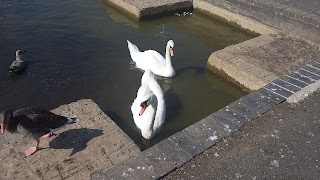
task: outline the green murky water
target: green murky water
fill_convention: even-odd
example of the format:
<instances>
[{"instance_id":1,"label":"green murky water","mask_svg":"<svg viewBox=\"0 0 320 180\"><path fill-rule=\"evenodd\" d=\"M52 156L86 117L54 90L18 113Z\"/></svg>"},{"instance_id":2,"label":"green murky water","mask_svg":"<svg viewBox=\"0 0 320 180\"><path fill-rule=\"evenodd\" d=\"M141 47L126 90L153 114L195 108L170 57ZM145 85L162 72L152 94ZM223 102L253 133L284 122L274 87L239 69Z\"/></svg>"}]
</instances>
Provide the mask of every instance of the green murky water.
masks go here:
<instances>
[{"instance_id":1,"label":"green murky water","mask_svg":"<svg viewBox=\"0 0 320 180\"><path fill-rule=\"evenodd\" d=\"M98 1L72 0L67 1L61 0L44 1L38 0L14 0L10 1L1 1L0 7L0 109L9 108L15 109L23 106L34 105L49 109L84 98L91 98L143 149L192 124L245 95L244 91L206 69L207 60L211 53L224 47L250 39L252 36L220 22L215 21L197 13L185 16L172 16L160 18L150 21L137 22L120 12ZM175 43L175 55L172 60L177 73L174 78L163 78L158 80L165 93L167 108L166 122L154 139L146 141L141 136L133 121L130 108L140 84L142 74L140 70L133 68L126 42L127 39L134 43L141 49L155 49L164 54L165 45L168 39L173 39ZM22 56L29 64L26 71L18 76L12 76L6 71L9 67L17 49L29 51Z\"/></svg>"}]
</instances>

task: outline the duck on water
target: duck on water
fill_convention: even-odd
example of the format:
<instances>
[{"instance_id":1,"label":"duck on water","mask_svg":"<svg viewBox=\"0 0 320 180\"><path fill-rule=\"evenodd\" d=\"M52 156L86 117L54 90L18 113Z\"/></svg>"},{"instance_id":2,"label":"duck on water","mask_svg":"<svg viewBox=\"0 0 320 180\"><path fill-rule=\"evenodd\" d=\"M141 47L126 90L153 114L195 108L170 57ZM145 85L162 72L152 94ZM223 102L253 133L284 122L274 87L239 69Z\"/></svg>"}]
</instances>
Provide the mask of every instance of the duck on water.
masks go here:
<instances>
[{"instance_id":1,"label":"duck on water","mask_svg":"<svg viewBox=\"0 0 320 180\"><path fill-rule=\"evenodd\" d=\"M22 50L17 50L16 53L16 58L12 63L10 66L8 71L14 73L20 73L24 70L26 66L26 62L22 60L20 54L27 51Z\"/></svg>"}]
</instances>

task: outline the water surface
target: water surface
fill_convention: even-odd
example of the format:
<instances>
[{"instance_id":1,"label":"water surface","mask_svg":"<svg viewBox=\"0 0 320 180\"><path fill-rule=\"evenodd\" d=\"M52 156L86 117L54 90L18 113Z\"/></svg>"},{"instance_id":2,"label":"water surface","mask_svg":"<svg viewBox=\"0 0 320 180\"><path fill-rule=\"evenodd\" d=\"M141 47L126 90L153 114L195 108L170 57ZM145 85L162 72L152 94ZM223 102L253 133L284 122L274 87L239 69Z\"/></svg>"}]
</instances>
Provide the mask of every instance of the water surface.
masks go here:
<instances>
[{"instance_id":1,"label":"water surface","mask_svg":"<svg viewBox=\"0 0 320 180\"><path fill-rule=\"evenodd\" d=\"M240 31L220 22L215 21L197 13L185 16L172 16L160 18L150 21L138 22L100 1L74 0L53 0L49 1L35 0L8 0L0 2L0 109L10 108L15 109L20 107L33 105L49 109L84 98L91 98L143 149L192 124L245 95L244 91L213 73L206 68L207 60L211 53L224 47L250 39L252 36ZM165 92L167 111L166 121L163 127L153 140L143 140L133 121L130 108L140 84L140 80L143 73L132 65L126 42L127 39L136 44L141 50L148 49L154 49L163 54L167 40L171 39L175 41L175 55L172 61L176 70L177 74L174 78L159 78L159 83ZM11 75L6 71L14 59L16 49L22 49L28 51L22 55L24 59L30 64L22 75Z\"/></svg>"}]
</instances>

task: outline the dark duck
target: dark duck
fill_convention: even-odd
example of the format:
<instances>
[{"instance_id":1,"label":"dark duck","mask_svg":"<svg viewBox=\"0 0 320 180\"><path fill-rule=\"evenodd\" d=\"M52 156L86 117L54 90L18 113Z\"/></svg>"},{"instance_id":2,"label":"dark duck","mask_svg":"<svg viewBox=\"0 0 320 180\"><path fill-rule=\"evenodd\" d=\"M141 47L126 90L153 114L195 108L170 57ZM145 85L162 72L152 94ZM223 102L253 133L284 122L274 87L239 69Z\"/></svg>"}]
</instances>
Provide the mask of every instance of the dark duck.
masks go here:
<instances>
[{"instance_id":1,"label":"dark duck","mask_svg":"<svg viewBox=\"0 0 320 180\"><path fill-rule=\"evenodd\" d=\"M53 132L69 124L77 123L80 121L76 117L70 118L72 117L66 117L58 115L46 110L40 108L34 107L27 107L16 110L14 113L9 109L2 111L0 115L0 127L2 134L6 131L13 133L19 133L28 137L30 137L36 141L36 147L31 147L26 150L24 155L29 156L36 152L39 148L40 138L47 138L54 134Z\"/></svg>"},{"instance_id":2,"label":"dark duck","mask_svg":"<svg viewBox=\"0 0 320 180\"><path fill-rule=\"evenodd\" d=\"M21 59L20 53L27 52L22 50L17 50L16 53L16 60L14 60L10 66L9 70L7 71L14 73L20 73L24 70L26 66L26 62Z\"/></svg>"}]
</instances>

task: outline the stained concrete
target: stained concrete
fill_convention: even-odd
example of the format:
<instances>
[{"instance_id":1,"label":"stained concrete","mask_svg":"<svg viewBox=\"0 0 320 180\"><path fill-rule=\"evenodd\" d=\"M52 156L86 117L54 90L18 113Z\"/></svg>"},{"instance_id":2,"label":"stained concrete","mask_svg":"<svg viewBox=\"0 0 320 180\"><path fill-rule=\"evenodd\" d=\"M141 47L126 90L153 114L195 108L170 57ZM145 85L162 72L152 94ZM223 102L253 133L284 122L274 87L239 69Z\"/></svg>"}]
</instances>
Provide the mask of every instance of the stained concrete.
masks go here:
<instances>
[{"instance_id":1,"label":"stained concrete","mask_svg":"<svg viewBox=\"0 0 320 180\"><path fill-rule=\"evenodd\" d=\"M217 15L221 14L223 18L228 19L230 15L242 19L242 17L249 19L250 24L249 24L242 20L238 21L240 26L246 28L246 27L250 29L252 24L254 25L254 22L258 22L265 25L284 32L288 35L294 36L298 36L302 38L315 43L320 44L320 23L319 6L319 2L315 0L308 0L304 1L298 0L229 0L196 0L195 2L199 1L203 4L206 4L206 8L213 6L215 9L228 11L228 16L224 15L220 13ZM214 11L210 10L209 13L212 14L218 14ZM254 30L255 28L259 34L265 34L262 32L258 32L259 29L253 27Z\"/></svg>"},{"instance_id":2,"label":"stained concrete","mask_svg":"<svg viewBox=\"0 0 320 180\"><path fill-rule=\"evenodd\" d=\"M208 60L208 67L214 71L228 77L241 86L252 91L260 88L286 74L290 73L304 65L311 62L319 57L320 53L319 46L304 40L280 34L266 34L235 45L229 46L221 50L212 53Z\"/></svg>"},{"instance_id":3,"label":"stained concrete","mask_svg":"<svg viewBox=\"0 0 320 180\"><path fill-rule=\"evenodd\" d=\"M166 14L173 14L177 12L181 12L187 10L192 10L193 8L192 0L170 0L152 1L130 0L110 0L106 3L123 10L128 14L132 15L133 18L138 19L147 19L156 16L160 16Z\"/></svg>"},{"instance_id":4,"label":"stained concrete","mask_svg":"<svg viewBox=\"0 0 320 180\"><path fill-rule=\"evenodd\" d=\"M320 126L319 110L320 92L319 90L305 100L297 104L290 104L285 102L277 106L265 114L252 121L249 122L238 131L225 138L190 161L183 166L173 171L162 179L167 180L185 179L200 180L208 179L231 180L239 179L242 180L257 180L286 179L299 180L303 179L314 180L319 179L320 171L320 153L319 155L320 142L319 138L320 134L319 130Z\"/></svg>"},{"instance_id":5,"label":"stained concrete","mask_svg":"<svg viewBox=\"0 0 320 180\"><path fill-rule=\"evenodd\" d=\"M69 104L63 105L51 111L54 113L71 117L75 116L80 119L80 123L70 125L58 131L56 136L51 137L47 139L41 140L40 145L42 149L29 157L25 157L23 151L29 147L35 145L34 141L17 134L4 133L5 135L1 136L0 159L2 163L0 164L1 174L0 179L54 179L90 179L91 174L102 170L106 170L118 164L131 157L140 153L139 149L134 143L98 106L91 99L84 99Z\"/></svg>"},{"instance_id":6,"label":"stained concrete","mask_svg":"<svg viewBox=\"0 0 320 180\"><path fill-rule=\"evenodd\" d=\"M272 33L273 34L278 33L279 29L264 24L258 21L255 21L250 18L245 16L238 13L235 13L227 9L222 8L216 5L216 4L209 1L201 0L193 0L193 5L195 10L203 13L226 22L232 25L250 32L261 34L268 34Z\"/></svg>"}]
</instances>

